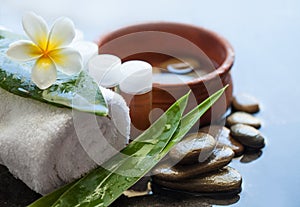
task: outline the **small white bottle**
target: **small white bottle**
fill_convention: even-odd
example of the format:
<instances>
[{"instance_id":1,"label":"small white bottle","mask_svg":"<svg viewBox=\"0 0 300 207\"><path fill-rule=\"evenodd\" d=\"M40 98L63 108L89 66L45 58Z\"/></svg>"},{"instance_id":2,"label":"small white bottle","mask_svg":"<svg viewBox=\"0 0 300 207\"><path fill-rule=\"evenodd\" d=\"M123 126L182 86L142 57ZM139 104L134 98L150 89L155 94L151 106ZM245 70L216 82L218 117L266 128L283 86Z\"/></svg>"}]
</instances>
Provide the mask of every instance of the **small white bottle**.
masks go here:
<instances>
[{"instance_id":1,"label":"small white bottle","mask_svg":"<svg viewBox=\"0 0 300 207\"><path fill-rule=\"evenodd\" d=\"M120 70L121 66L121 59L118 57L114 55L108 54L101 54L92 58L88 63L88 71L91 77L93 77L98 84L103 87L111 89L115 91L120 82L122 78L122 74Z\"/></svg>"},{"instance_id":2,"label":"small white bottle","mask_svg":"<svg viewBox=\"0 0 300 207\"><path fill-rule=\"evenodd\" d=\"M122 64L120 69L123 76L119 86L120 90L120 93L124 98L130 109L131 125L131 139L134 139L151 125L149 119L149 115L152 109L152 66L148 63L144 61L136 60L131 60L133 61L128 61Z\"/></svg>"}]
</instances>

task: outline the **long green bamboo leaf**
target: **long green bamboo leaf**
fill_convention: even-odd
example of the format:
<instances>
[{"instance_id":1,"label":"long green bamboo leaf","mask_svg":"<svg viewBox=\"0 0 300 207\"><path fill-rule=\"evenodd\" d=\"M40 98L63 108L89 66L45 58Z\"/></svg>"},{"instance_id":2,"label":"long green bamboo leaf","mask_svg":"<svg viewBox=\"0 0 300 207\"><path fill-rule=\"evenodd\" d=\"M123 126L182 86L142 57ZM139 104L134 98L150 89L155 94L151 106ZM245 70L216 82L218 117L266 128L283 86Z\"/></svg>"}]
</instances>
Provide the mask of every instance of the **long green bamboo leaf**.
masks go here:
<instances>
[{"instance_id":1,"label":"long green bamboo leaf","mask_svg":"<svg viewBox=\"0 0 300 207\"><path fill-rule=\"evenodd\" d=\"M179 127L177 126L176 131L171 138L172 139L164 140L168 143L153 141L151 141L151 137L147 137L152 133L146 132L123 150L123 157L115 157L108 161L104 166L93 171L63 193L65 189L56 191L46 197L47 199L42 198L28 207L42 207L50 206L54 207L73 206L83 207L84 206L108 206L127 189L140 179L144 175L165 156L174 145L179 142L197 121L219 98L223 93L227 86L218 91L195 108L181 119L181 123ZM91 184L94 186L88 194L85 193L86 186ZM131 152L134 154L129 158L125 156ZM55 204L53 204L53 200L57 200ZM145 150L148 146L149 150ZM133 176L138 174L141 176ZM76 198L81 196L81 199ZM156 147L149 147L155 145ZM61 195L58 200L59 194ZM144 158L143 155L147 155Z\"/></svg>"},{"instance_id":2,"label":"long green bamboo leaf","mask_svg":"<svg viewBox=\"0 0 300 207\"><path fill-rule=\"evenodd\" d=\"M73 185L78 181L74 181L60 188L49 194L42 197L42 199L39 199L34 202L35 203L30 205L30 206L41 207L49 207L58 200L61 195Z\"/></svg>"},{"instance_id":3,"label":"long green bamboo leaf","mask_svg":"<svg viewBox=\"0 0 300 207\"><path fill-rule=\"evenodd\" d=\"M82 206L108 206L116 199L127 189L134 184L149 171L151 170L158 161L157 158L160 151L165 147L176 130L179 124L188 99L188 95L186 95L180 99L144 133L140 137L141 140L151 137L156 140L154 144L151 142L143 142L143 146L138 150L135 148L126 148L103 165L79 181L63 194L51 207ZM165 130L165 126L168 126L167 130ZM136 142L129 146L134 146Z\"/></svg>"},{"instance_id":4,"label":"long green bamboo leaf","mask_svg":"<svg viewBox=\"0 0 300 207\"><path fill-rule=\"evenodd\" d=\"M102 167L94 170L71 187L63 194L62 191L58 190L38 200L28 207L63 206L76 206L79 202L81 206L95 206L93 202L103 203L103 206L107 206L120 195L128 188L136 182L157 163L152 160L152 154L158 153L167 145L169 140L175 132L180 122L184 110L186 106L189 94L187 94L171 106L162 116L134 141L132 142L118 154L105 163ZM113 197L108 188L109 185L115 188ZM61 199L60 197L54 205L53 200L57 199L59 194L62 194ZM147 162L150 158L151 163ZM77 196L71 196L75 194Z\"/></svg>"}]
</instances>

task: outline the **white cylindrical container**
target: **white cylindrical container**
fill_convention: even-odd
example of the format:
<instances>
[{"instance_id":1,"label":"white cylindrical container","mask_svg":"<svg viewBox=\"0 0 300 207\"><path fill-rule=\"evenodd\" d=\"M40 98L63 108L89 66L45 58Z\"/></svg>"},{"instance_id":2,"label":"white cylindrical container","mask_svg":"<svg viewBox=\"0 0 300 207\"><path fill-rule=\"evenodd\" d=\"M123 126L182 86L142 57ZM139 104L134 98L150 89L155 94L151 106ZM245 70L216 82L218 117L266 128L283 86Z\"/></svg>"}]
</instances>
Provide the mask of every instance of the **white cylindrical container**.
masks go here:
<instances>
[{"instance_id":1,"label":"white cylindrical container","mask_svg":"<svg viewBox=\"0 0 300 207\"><path fill-rule=\"evenodd\" d=\"M131 60L133 61L128 61L122 64L121 71L124 77L122 79L119 86L121 95L123 96L130 109L131 125L131 139L134 139L145 130L150 126L149 115L152 109L152 66L148 63L144 61L136 60Z\"/></svg>"},{"instance_id":2,"label":"white cylindrical container","mask_svg":"<svg viewBox=\"0 0 300 207\"><path fill-rule=\"evenodd\" d=\"M103 87L108 88L113 88L117 86L120 82L123 76L120 70L121 68L121 60L119 57L109 54L102 54L94 57L88 62L88 70L90 75L94 78L97 83Z\"/></svg>"},{"instance_id":3,"label":"white cylindrical container","mask_svg":"<svg viewBox=\"0 0 300 207\"><path fill-rule=\"evenodd\" d=\"M152 90L152 66L148 63L144 61L136 60L131 60L133 61L128 61L122 64L120 69L123 76L122 80L120 83L120 90L123 92L134 95L144 94Z\"/></svg>"}]
</instances>

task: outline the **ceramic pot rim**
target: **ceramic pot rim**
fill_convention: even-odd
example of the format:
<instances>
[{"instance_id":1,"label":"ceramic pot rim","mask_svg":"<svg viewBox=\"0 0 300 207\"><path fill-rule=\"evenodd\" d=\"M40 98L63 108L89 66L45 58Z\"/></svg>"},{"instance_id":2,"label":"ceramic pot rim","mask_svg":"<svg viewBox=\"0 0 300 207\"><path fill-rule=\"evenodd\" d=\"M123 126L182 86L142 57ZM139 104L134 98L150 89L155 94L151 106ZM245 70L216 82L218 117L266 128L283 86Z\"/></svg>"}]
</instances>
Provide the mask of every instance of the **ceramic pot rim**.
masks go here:
<instances>
[{"instance_id":1,"label":"ceramic pot rim","mask_svg":"<svg viewBox=\"0 0 300 207\"><path fill-rule=\"evenodd\" d=\"M161 21L163 22L151 22L139 24L130 25L116 30L100 37L98 42L98 46L102 45L112 36L122 31L129 31L128 34L130 33L131 29L142 27L140 28L146 28L149 26L166 26L187 27L205 33L217 40L216 42L220 44L225 50L225 57L222 63L213 71L201 77L195 79L191 81L185 82L190 86L197 85L202 82L210 81L217 77L221 77L224 74L228 73L233 65L235 57L234 49L228 41L223 37L215 32L200 26L191 25L191 24L171 22L167 22ZM157 86L170 87L179 87L183 85L180 83L165 84L159 83L153 83L153 86Z\"/></svg>"}]
</instances>

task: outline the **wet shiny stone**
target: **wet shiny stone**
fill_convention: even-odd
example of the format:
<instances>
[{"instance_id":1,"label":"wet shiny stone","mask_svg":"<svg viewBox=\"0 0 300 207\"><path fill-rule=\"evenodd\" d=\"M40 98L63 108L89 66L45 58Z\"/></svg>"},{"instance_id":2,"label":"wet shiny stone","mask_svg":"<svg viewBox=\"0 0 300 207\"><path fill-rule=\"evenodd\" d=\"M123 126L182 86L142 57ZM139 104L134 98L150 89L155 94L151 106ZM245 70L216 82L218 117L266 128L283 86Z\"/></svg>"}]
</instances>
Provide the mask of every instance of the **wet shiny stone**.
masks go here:
<instances>
[{"instance_id":1,"label":"wet shiny stone","mask_svg":"<svg viewBox=\"0 0 300 207\"><path fill-rule=\"evenodd\" d=\"M226 125L230 127L233 125L238 124L243 124L251 126L256 128L260 128L261 126L261 121L259 119L248 113L242 112L235 112L229 116L226 121Z\"/></svg>"},{"instance_id":2,"label":"wet shiny stone","mask_svg":"<svg viewBox=\"0 0 300 207\"><path fill-rule=\"evenodd\" d=\"M243 111L249 113L255 113L259 111L260 109L258 100L254 97L250 95L242 93L243 94L239 94L234 97L232 103L233 108L237 111Z\"/></svg>"},{"instance_id":3,"label":"wet shiny stone","mask_svg":"<svg viewBox=\"0 0 300 207\"><path fill-rule=\"evenodd\" d=\"M234 151L235 155L235 156L239 156L243 153L244 149L244 146L236 140L232 138L232 137L230 134L230 130L226 127L221 126L217 125L213 125L205 127L204 127L199 130L199 131L210 134L212 136L215 138L218 147L222 147L225 146L230 148Z\"/></svg>"},{"instance_id":4,"label":"wet shiny stone","mask_svg":"<svg viewBox=\"0 0 300 207\"><path fill-rule=\"evenodd\" d=\"M152 172L153 176L158 178L162 180L177 181L198 176L204 173L210 172L221 168L229 164L234 156L234 153L230 148L226 147L219 147L214 150L212 154L205 162L191 165L178 165L178 164L174 166L174 163L170 162L169 160L157 165Z\"/></svg>"},{"instance_id":5,"label":"wet shiny stone","mask_svg":"<svg viewBox=\"0 0 300 207\"><path fill-rule=\"evenodd\" d=\"M154 182L162 186L173 189L186 191L193 192L221 192L232 191L241 189L242 177L238 171L230 167L226 166L226 167L210 173L201 175L201 176L194 178L181 181L173 182L159 179L157 177L153 179Z\"/></svg>"},{"instance_id":6,"label":"wet shiny stone","mask_svg":"<svg viewBox=\"0 0 300 207\"><path fill-rule=\"evenodd\" d=\"M264 137L262 136L258 130L253 127L247 125L241 124L236 124L231 127L231 135L240 142L246 146L258 149L264 147L265 145Z\"/></svg>"},{"instance_id":7,"label":"wet shiny stone","mask_svg":"<svg viewBox=\"0 0 300 207\"><path fill-rule=\"evenodd\" d=\"M198 133L193 133L186 136L182 141L172 148L170 152L169 151L169 155L172 160L181 164L192 164L200 162L204 162L212 153L212 151L215 147L216 146L216 142L214 138L210 135L205 133L200 132Z\"/></svg>"}]
</instances>

